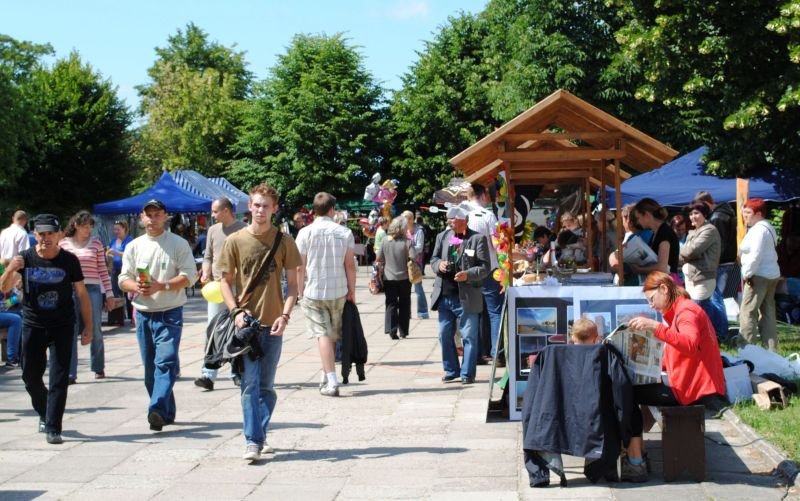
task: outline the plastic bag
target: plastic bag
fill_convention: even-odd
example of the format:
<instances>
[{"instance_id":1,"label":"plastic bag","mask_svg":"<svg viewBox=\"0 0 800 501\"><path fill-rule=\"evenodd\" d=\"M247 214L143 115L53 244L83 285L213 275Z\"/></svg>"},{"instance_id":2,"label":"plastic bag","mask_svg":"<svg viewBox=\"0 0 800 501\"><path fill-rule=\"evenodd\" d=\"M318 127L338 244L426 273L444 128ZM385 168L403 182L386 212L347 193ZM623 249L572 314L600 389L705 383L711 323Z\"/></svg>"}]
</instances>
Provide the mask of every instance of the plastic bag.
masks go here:
<instances>
[{"instance_id":1,"label":"plastic bag","mask_svg":"<svg viewBox=\"0 0 800 501\"><path fill-rule=\"evenodd\" d=\"M752 362L755 368L753 372L757 374L773 373L785 378L794 378L800 376L800 372L796 372L795 367L800 365L800 364L793 365L793 362L775 353L753 344L749 344L739 350L738 355L741 358Z\"/></svg>"},{"instance_id":2,"label":"plastic bag","mask_svg":"<svg viewBox=\"0 0 800 501\"><path fill-rule=\"evenodd\" d=\"M725 379L726 391L726 398L732 403L739 401L752 399L752 387L749 375L749 370L747 365L742 364L729 367L723 369Z\"/></svg>"},{"instance_id":3,"label":"plastic bag","mask_svg":"<svg viewBox=\"0 0 800 501\"><path fill-rule=\"evenodd\" d=\"M790 364L794 371L796 377L800 377L800 353L793 353L786 357L786 359Z\"/></svg>"}]
</instances>

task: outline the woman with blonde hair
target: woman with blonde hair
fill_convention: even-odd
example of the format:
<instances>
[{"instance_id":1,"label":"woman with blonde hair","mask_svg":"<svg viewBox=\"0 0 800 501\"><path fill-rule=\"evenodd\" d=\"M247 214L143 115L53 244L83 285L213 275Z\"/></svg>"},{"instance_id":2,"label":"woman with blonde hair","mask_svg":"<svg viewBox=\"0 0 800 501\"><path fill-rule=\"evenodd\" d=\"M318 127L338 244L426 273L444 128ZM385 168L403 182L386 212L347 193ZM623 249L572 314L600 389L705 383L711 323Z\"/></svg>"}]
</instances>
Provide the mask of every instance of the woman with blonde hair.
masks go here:
<instances>
[{"instance_id":1,"label":"woman with blonde hair","mask_svg":"<svg viewBox=\"0 0 800 501\"><path fill-rule=\"evenodd\" d=\"M387 233L377 254L377 260L383 263L385 303L385 332L393 339L406 338L409 333L409 328L411 307L411 285L408 275L407 260L416 258L416 252L406 236L406 229L407 223L405 217L400 216L390 222Z\"/></svg>"}]
</instances>

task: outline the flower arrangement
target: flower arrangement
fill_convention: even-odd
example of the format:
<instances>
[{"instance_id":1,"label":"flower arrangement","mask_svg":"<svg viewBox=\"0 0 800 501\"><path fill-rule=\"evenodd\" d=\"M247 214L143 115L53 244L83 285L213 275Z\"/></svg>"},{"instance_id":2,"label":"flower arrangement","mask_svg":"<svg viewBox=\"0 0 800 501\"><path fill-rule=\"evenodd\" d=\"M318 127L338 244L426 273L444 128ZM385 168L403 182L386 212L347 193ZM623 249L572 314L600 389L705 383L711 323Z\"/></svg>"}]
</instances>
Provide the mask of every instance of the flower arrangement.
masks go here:
<instances>
[{"instance_id":1,"label":"flower arrangement","mask_svg":"<svg viewBox=\"0 0 800 501\"><path fill-rule=\"evenodd\" d=\"M494 271L493 278L505 289L511 285L512 269L512 259L508 256L512 248L514 232L514 228L507 222L497 223L495 231L492 236L492 242L497 251L498 269Z\"/></svg>"}]
</instances>

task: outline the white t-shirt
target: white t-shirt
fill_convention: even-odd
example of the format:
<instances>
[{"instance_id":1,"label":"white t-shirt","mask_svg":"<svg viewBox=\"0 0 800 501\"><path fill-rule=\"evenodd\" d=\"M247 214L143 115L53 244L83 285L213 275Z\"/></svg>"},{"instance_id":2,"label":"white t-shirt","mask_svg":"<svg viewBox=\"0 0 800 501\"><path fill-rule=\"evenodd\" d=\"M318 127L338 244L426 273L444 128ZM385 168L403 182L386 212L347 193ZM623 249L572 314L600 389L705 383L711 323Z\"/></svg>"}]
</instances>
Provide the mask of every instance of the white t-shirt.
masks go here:
<instances>
[{"instance_id":1,"label":"white t-shirt","mask_svg":"<svg viewBox=\"0 0 800 501\"><path fill-rule=\"evenodd\" d=\"M193 285L197 277L197 270L192 251L187 241L178 235L166 231L157 237L151 237L145 234L135 239L126 246L123 256L121 273L119 277L120 286L126 279L137 280L137 268L147 268L151 276L159 282L163 283L170 279L180 275L186 276ZM137 310L144 312L156 312L165 311L181 306L186 303L186 294L182 288L172 288L170 291L164 290L148 296L137 295L132 302Z\"/></svg>"},{"instance_id":2,"label":"white t-shirt","mask_svg":"<svg viewBox=\"0 0 800 501\"><path fill-rule=\"evenodd\" d=\"M27 233L23 228L13 222L9 227L0 232L0 257L5 260L9 260L30 247L30 242Z\"/></svg>"},{"instance_id":3,"label":"white t-shirt","mask_svg":"<svg viewBox=\"0 0 800 501\"><path fill-rule=\"evenodd\" d=\"M492 241L492 236L496 230L498 221L494 213L474 202L468 202L467 204L471 209L468 215L467 225L472 230L479 234L484 235L487 239L487 245L489 249L491 270L498 268L497 251Z\"/></svg>"}]
</instances>

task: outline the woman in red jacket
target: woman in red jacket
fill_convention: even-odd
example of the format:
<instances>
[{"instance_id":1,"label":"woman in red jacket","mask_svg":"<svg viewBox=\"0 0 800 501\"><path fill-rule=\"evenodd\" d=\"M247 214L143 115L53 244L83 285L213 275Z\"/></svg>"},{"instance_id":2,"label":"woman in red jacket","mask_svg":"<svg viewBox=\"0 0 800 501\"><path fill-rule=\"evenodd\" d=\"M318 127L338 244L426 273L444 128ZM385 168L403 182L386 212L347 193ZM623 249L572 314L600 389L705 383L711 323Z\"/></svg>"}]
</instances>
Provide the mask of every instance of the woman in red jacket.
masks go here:
<instances>
[{"instance_id":1,"label":"woman in red jacket","mask_svg":"<svg viewBox=\"0 0 800 501\"><path fill-rule=\"evenodd\" d=\"M651 307L662 314L665 323L642 317L633 318L629 323L630 329L642 331L653 331L657 338L665 342L662 365L668 376L669 386L660 383L634 386L634 401L638 404L670 406L701 404L710 397L726 395L720 352L714 328L705 312L691 300L686 290L676 284L667 273L656 271L649 274L642 289ZM633 436L627 451L628 459L623 463L622 480L646 481L646 468L642 461L642 420L640 412L635 412L632 418Z\"/></svg>"}]
</instances>

